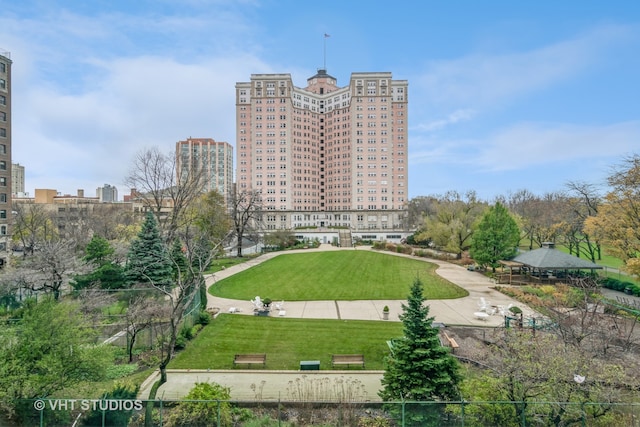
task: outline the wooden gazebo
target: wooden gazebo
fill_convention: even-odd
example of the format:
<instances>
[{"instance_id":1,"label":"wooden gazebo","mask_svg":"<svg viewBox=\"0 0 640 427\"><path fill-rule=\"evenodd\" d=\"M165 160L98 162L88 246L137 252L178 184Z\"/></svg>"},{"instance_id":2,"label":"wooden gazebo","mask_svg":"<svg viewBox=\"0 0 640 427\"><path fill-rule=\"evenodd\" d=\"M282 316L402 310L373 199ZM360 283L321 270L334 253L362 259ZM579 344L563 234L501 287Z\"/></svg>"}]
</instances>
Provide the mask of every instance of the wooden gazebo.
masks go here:
<instances>
[{"instance_id":1,"label":"wooden gazebo","mask_svg":"<svg viewBox=\"0 0 640 427\"><path fill-rule=\"evenodd\" d=\"M555 283L570 275L573 271L589 270L593 273L594 270L604 268L586 259L584 259L573 256L555 249L553 243L544 243L541 248L520 254L510 261L500 261L504 271L508 269L508 275L506 272L498 277L500 283L518 284L535 282L540 283Z\"/></svg>"}]
</instances>

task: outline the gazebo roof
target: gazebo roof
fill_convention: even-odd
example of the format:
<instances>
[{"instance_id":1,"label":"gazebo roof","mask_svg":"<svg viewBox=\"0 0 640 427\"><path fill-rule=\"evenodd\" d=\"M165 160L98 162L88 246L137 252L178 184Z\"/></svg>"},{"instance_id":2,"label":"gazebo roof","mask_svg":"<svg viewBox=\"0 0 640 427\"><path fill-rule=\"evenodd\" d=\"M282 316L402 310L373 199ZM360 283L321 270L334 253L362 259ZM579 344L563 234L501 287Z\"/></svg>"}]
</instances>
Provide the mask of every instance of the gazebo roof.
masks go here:
<instances>
[{"instance_id":1,"label":"gazebo roof","mask_svg":"<svg viewBox=\"0 0 640 427\"><path fill-rule=\"evenodd\" d=\"M551 247L542 247L516 256L512 261L517 262L535 268L552 270L557 269L602 269L603 267L592 262L572 255L567 254Z\"/></svg>"}]
</instances>

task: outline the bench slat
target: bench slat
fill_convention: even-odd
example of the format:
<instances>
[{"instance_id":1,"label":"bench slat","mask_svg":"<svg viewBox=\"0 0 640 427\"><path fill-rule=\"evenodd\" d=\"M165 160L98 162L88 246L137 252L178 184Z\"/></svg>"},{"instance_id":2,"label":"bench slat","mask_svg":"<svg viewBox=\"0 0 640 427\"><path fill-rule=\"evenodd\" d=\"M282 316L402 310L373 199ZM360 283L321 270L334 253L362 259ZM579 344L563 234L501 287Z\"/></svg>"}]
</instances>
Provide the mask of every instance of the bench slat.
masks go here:
<instances>
[{"instance_id":1,"label":"bench slat","mask_svg":"<svg viewBox=\"0 0 640 427\"><path fill-rule=\"evenodd\" d=\"M243 364L248 364L246 365L255 364L259 364L266 365L266 354L236 354L234 357L234 365Z\"/></svg>"},{"instance_id":2,"label":"bench slat","mask_svg":"<svg viewBox=\"0 0 640 427\"><path fill-rule=\"evenodd\" d=\"M339 365L361 365L364 369L365 365L364 355L360 354L333 354L332 357L332 366Z\"/></svg>"}]
</instances>

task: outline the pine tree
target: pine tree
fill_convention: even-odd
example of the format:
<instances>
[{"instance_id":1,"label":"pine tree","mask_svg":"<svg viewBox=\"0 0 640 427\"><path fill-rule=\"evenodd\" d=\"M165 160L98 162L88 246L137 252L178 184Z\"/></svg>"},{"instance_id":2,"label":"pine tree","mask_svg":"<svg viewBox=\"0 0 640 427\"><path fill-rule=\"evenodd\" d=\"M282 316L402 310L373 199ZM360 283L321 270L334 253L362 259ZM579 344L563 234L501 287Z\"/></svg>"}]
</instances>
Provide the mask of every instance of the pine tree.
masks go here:
<instances>
[{"instance_id":1,"label":"pine tree","mask_svg":"<svg viewBox=\"0 0 640 427\"><path fill-rule=\"evenodd\" d=\"M148 212L143 223L142 228L137 237L131 244L127 258L126 275L130 284L141 283L148 283L157 286L167 286L171 285L173 276L173 270L172 263L161 236L159 230L157 222L153 213Z\"/></svg>"},{"instance_id":2,"label":"pine tree","mask_svg":"<svg viewBox=\"0 0 640 427\"><path fill-rule=\"evenodd\" d=\"M483 216L473 236L473 241L470 250L470 255L479 264L483 266L490 266L495 270L499 261L512 258L516 255L516 251L520 238L520 231L516 222L510 214L506 207L498 202Z\"/></svg>"},{"instance_id":3,"label":"pine tree","mask_svg":"<svg viewBox=\"0 0 640 427\"><path fill-rule=\"evenodd\" d=\"M423 286L420 280L416 279L412 285L407 305L402 304L403 312L399 317L403 323L403 337L393 341L393 351L386 359L386 368L382 381L383 389L378 393L384 401L428 401L457 399L459 395L457 386L461 379L458 362L440 342L438 329L431 326L434 318L429 316L429 307L424 305Z\"/></svg>"}]
</instances>

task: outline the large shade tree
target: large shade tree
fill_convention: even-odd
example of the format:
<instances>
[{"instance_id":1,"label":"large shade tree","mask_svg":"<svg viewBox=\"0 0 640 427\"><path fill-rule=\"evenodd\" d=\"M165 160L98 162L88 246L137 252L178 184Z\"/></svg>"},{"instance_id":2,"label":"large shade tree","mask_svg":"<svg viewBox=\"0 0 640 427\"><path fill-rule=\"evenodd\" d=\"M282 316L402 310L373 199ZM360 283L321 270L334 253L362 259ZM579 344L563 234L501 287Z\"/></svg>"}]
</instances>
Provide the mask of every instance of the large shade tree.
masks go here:
<instances>
[{"instance_id":1,"label":"large shade tree","mask_svg":"<svg viewBox=\"0 0 640 427\"><path fill-rule=\"evenodd\" d=\"M476 222L486 209L486 204L478 199L475 192L469 191L464 196L454 191L450 191L434 200L430 205L430 212L425 215L423 227L420 232L415 235L415 242L430 241L438 249L456 254L460 258L464 252L469 249Z\"/></svg>"},{"instance_id":2,"label":"large shade tree","mask_svg":"<svg viewBox=\"0 0 640 427\"><path fill-rule=\"evenodd\" d=\"M474 233L473 239L470 250L470 255L479 265L492 267L494 271L500 260L509 259L515 256L520 238L520 231L516 222L505 206L498 202L489 209L481 219Z\"/></svg>"}]
</instances>

